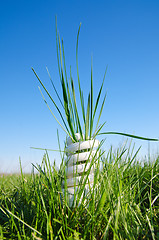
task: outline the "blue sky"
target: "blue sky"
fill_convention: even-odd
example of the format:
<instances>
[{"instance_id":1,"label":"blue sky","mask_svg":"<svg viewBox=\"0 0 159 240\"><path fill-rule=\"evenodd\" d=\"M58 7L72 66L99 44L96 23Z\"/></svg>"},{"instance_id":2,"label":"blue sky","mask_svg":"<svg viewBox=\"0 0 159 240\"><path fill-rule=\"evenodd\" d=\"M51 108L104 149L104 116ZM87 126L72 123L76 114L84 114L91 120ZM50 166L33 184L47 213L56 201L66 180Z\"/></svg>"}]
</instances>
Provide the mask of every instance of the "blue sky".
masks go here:
<instances>
[{"instance_id":1,"label":"blue sky","mask_svg":"<svg viewBox=\"0 0 159 240\"><path fill-rule=\"evenodd\" d=\"M76 69L76 57L75 53L77 32L80 22L82 22L79 41L79 70L82 87L86 96L89 90L90 82L91 58L93 58L93 74L95 94L99 88L107 64L108 68L104 89L107 94L107 98L101 122L106 121L105 131L117 131L149 137L159 138L159 46L159 2L154 0L150 1L114 1L83 1L66 1L36 0L20 1L2 0L0 6L0 114L0 172L11 172L19 170L19 157L21 157L22 164L24 171L30 171L32 163L41 163L43 152L29 148L32 147L40 147L58 149L57 136L57 127L59 131L60 139L62 147L66 136L51 115L43 101L38 88L38 83L31 69L33 67L47 87L52 91L46 69L46 65L59 92L60 92L56 53L55 15L57 15L59 34L64 39L65 53L68 71L71 64L74 81L77 82ZM123 143L126 139L118 136L108 136L104 146L107 151L111 144L115 147ZM141 155L146 156L148 149L148 143L136 140L136 149L142 144ZM49 154L52 162L55 158L57 165L61 162L58 154L54 152ZM151 153L157 152L159 144L150 142ZM55 108L51 109L56 113Z\"/></svg>"}]
</instances>

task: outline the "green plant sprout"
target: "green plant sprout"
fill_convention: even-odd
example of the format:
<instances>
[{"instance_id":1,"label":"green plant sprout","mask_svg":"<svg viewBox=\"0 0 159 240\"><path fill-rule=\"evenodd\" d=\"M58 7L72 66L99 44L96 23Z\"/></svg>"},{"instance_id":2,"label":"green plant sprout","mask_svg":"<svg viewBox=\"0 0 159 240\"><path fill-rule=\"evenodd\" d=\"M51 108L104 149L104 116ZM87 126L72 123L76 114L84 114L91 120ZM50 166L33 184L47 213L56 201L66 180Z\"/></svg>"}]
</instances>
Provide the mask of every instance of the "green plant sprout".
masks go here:
<instances>
[{"instance_id":1,"label":"green plant sprout","mask_svg":"<svg viewBox=\"0 0 159 240\"><path fill-rule=\"evenodd\" d=\"M58 71L59 71L61 89L62 88L62 97L64 97L62 102L56 88L51 78L48 69L47 70L51 83L59 100L61 106L59 107L56 103L44 85L33 68L32 69L42 87L48 96L50 98L58 113L62 121L62 123L56 117L50 108L40 89L44 101L51 112L51 113L55 119L66 133L72 139L73 142L77 142L76 136L75 135L76 133L80 133L81 140L95 139L95 137L99 135L117 134L117 135L122 135L127 137L136 138L141 140L158 141L157 139L138 136L121 132L102 132L103 128L106 122L102 124L99 124L106 98L106 93L103 99L101 99L101 96L105 79L106 78L107 66L104 74L103 80L98 93L94 106L94 95L93 95L93 68L91 63L91 87L88 95L87 103L85 108L85 101L82 89L81 89L81 82L80 82L79 69L78 69L78 42L79 42L79 33L80 33L81 22L78 31L76 44L76 66L77 66L78 90L79 91L80 105L82 111L82 121L79 115L78 107L77 107L77 97L76 97L74 81L71 73L71 67L69 79L67 75L67 71L66 71L65 54L64 54L64 44L63 44L63 38L61 42L58 30L57 30L57 18L56 18L56 48L57 48ZM60 107L63 109L65 114L63 115L60 109ZM95 118L98 112L97 118ZM98 120L95 122L95 119ZM82 131L82 129L85 129Z\"/></svg>"}]
</instances>

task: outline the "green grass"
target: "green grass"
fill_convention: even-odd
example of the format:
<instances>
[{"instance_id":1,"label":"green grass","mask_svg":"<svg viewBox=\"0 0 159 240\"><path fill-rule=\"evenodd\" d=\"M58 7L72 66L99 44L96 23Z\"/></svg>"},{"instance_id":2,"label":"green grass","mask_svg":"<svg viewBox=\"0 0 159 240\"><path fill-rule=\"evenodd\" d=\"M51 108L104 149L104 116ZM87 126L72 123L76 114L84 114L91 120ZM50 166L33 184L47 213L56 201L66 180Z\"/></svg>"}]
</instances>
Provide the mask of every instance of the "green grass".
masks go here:
<instances>
[{"instance_id":1,"label":"green grass","mask_svg":"<svg viewBox=\"0 0 159 240\"><path fill-rule=\"evenodd\" d=\"M114 152L111 148L108 154L104 157L100 146L98 150L100 154L98 158L91 160L90 168L87 172L83 172L78 189L74 197L73 207L70 207L68 200L66 178L66 170L65 151L61 152L62 163L58 171L55 164L51 165L47 151L45 152L41 166L34 166L33 171L30 175L24 175L21 167L21 175L5 176L0 177L0 239L71 239L142 239L155 239L159 238L159 183L159 157L153 160L145 162L137 161L137 153L133 154L130 147L122 146L124 147ZM152 139L119 132L105 132L104 128L105 122L100 125L100 120L106 98L106 94L102 94L107 67L100 87L97 95L94 99L93 86L93 68L91 63L91 72L90 91L85 99L86 94L82 90L79 74L78 63L78 48L80 25L77 36L76 51L77 80L79 89L75 93L75 86L70 67L69 76L66 68L63 39L61 42L56 23L56 34L57 56L59 75L62 93L62 98L59 94L48 71L48 74L54 91L53 98L33 68L32 69L45 94L51 101L58 116L57 118L49 106L40 88L39 89L45 103L53 116L65 132L71 138L73 142L77 142L75 134L80 132L81 140L95 139L98 135L117 134L137 139L158 141L158 139ZM85 185L92 166L96 167L94 173L94 183L87 196L85 192ZM55 103L54 94L60 102ZM39 174L34 174L35 168Z\"/></svg>"},{"instance_id":2,"label":"green grass","mask_svg":"<svg viewBox=\"0 0 159 240\"><path fill-rule=\"evenodd\" d=\"M90 90L87 97L83 97L87 95L82 90L80 78L79 74L78 59L78 54L79 36L81 25L81 23L79 27L77 35L76 50L76 63L77 73L78 91L75 91L75 83L71 71L71 67L68 75L66 65L63 39L61 40L59 32L57 29L57 18L56 21L56 39L57 59L59 75L59 81L61 88L62 96L59 96L58 92L47 68L46 67L49 77L50 81L54 91L54 94L51 95L49 91L34 69L32 68L33 73L35 74L36 78L42 89L46 95L51 101L56 112L59 117L59 120L51 109L39 86L39 89L43 99L48 108L53 116L60 126L65 132L71 138L73 142L78 142L74 134L79 133L82 140L96 139L94 138L99 135L116 134L139 139L144 140L159 141L159 139L153 138L147 138L130 134L120 132L106 131L108 132L103 131L103 126L104 128L106 122L100 124L100 119L102 114L106 99L106 92L102 97L104 83L106 76L107 70L107 66L104 74L103 79L98 93L96 97L94 97L93 74L93 65L91 62L90 86ZM57 96L58 102L55 101L55 96ZM79 102L76 101L79 97Z\"/></svg>"},{"instance_id":3,"label":"green grass","mask_svg":"<svg viewBox=\"0 0 159 240\"><path fill-rule=\"evenodd\" d=\"M56 169L55 164L51 165L47 151L44 155L41 166L35 166L38 170L38 174L34 174L33 170L31 174L26 175L21 171L20 175L6 176L0 177L0 239L132 239L159 239L159 157L150 160L138 161L137 157L137 153L133 153L130 147L123 146L122 148L115 151L111 149L107 155L99 158L96 163L96 170L94 178L94 186L91 192L88 196L84 195L82 203L78 204L82 191L80 188L75 199L74 207L69 207L67 200L66 188L64 196L62 192L62 183L65 176L65 167L64 160L61 164L60 169Z\"/></svg>"}]
</instances>

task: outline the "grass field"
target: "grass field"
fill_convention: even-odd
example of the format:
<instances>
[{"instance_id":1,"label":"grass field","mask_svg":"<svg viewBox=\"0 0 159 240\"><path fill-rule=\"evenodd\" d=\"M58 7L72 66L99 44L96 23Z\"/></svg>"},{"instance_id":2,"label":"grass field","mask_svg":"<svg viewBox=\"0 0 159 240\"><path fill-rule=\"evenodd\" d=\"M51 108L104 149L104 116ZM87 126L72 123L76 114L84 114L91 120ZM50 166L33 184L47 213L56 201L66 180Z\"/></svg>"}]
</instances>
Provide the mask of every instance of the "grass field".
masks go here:
<instances>
[{"instance_id":1,"label":"grass field","mask_svg":"<svg viewBox=\"0 0 159 240\"><path fill-rule=\"evenodd\" d=\"M23 174L22 169L20 175L4 176L0 176L0 239L97 239L159 239L159 156L154 159L140 161L137 157L137 153L133 153L133 148L124 146L114 152L111 148L108 154L97 159L94 180L94 185L89 194L83 196L81 204L78 203L84 189L82 187L77 191L77 195L74 199L74 206L70 207L67 201L66 189L62 194L62 183L65 178L65 165L63 160L59 170L54 164L51 166L48 153L45 152L41 166L35 166L38 170L38 174L34 174L34 170L30 175Z\"/></svg>"}]
</instances>

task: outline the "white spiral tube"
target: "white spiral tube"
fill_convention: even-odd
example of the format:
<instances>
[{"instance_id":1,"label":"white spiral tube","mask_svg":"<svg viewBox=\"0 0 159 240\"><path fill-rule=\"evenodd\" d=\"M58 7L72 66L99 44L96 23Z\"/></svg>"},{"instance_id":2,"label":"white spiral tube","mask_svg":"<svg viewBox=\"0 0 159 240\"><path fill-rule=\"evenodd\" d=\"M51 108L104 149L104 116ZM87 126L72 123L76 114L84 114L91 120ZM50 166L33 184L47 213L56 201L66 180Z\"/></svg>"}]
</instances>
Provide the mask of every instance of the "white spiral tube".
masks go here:
<instances>
[{"instance_id":1,"label":"white spiral tube","mask_svg":"<svg viewBox=\"0 0 159 240\"><path fill-rule=\"evenodd\" d=\"M94 166L91 161L98 157L98 147L100 143L98 140L91 140L81 141L80 133L76 133L75 135L78 142L74 143L72 141L70 137L67 138L67 145L66 149L67 163L66 175L67 181L67 187L69 200L69 204L71 207L73 202L74 196L74 194L77 190L79 183L84 172L87 172L90 168L91 166L91 169L87 182L85 186L85 193L88 193L89 191L90 186L93 186L94 176L94 172L93 168ZM83 197L81 197L80 202L82 198Z\"/></svg>"}]
</instances>

